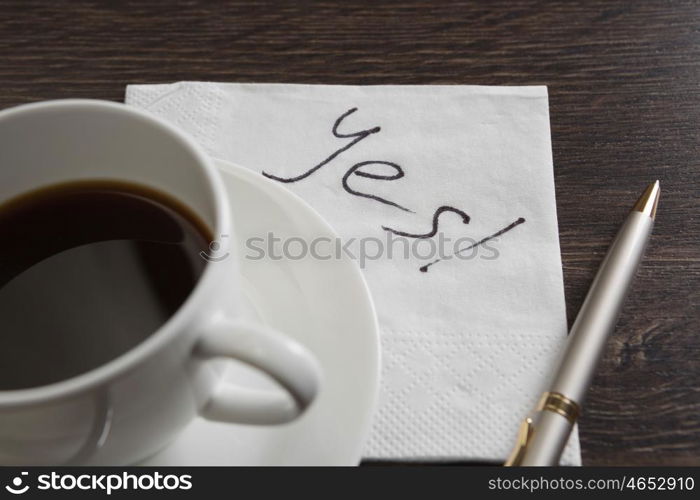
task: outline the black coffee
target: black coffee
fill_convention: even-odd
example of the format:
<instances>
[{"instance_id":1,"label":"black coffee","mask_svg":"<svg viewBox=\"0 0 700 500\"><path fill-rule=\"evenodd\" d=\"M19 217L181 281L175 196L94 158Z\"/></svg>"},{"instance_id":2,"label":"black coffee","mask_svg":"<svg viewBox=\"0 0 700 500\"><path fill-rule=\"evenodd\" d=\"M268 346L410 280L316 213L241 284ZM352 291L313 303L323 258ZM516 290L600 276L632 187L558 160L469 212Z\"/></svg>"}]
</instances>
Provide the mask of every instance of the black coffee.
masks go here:
<instances>
[{"instance_id":1,"label":"black coffee","mask_svg":"<svg viewBox=\"0 0 700 500\"><path fill-rule=\"evenodd\" d=\"M29 193L0 205L0 390L22 389L57 382L88 371L123 354L153 333L178 309L192 291L207 263L198 253L207 250L212 237L205 225L187 208L169 196L149 188L127 183L104 181L86 181L58 185Z\"/></svg>"}]
</instances>

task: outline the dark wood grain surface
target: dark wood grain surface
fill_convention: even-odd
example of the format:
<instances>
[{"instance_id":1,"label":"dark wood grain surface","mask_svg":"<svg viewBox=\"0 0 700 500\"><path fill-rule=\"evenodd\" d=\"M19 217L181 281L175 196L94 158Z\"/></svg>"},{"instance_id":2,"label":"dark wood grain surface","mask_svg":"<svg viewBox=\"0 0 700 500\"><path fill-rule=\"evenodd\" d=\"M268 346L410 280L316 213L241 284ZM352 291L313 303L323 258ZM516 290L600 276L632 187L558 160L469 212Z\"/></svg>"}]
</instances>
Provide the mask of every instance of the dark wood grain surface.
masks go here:
<instances>
[{"instance_id":1,"label":"dark wood grain surface","mask_svg":"<svg viewBox=\"0 0 700 500\"><path fill-rule=\"evenodd\" d=\"M700 3L691 1L527 1L439 2L432 0L408 0L400 2L186 2L0 1L0 108L43 99L78 97L123 100L125 84L192 80L367 84L545 84L549 86L559 224L569 319L573 319L607 247L634 199L650 180L661 179L662 195L653 239L589 398L580 427L584 464L700 464L700 159Z\"/></svg>"}]
</instances>

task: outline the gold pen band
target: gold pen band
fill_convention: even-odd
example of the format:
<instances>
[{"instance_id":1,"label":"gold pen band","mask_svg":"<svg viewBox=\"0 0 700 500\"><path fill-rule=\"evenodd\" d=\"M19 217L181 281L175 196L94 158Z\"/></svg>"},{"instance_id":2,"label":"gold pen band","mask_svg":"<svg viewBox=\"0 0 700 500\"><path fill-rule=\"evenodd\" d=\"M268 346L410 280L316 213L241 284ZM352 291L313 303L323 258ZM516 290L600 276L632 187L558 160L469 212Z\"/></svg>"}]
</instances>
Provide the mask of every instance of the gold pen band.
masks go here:
<instances>
[{"instance_id":1,"label":"gold pen band","mask_svg":"<svg viewBox=\"0 0 700 500\"><path fill-rule=\"evenodd\" d=\"M573 425L580 414L580 406L574 401L557 392L544 392L536 408L537 412L546 411L550 411L558 414L564 417ZM504 466L519 466L529 443L535 431L532 418L528 417L522 422L515 447L506 461Z\"/></svg>"},{"instance_id":2,"label":"gold pen band","mask_svg":"<svg viewBox=\"0 0 700 500\"><path fill-rule=\"evenodd\" d=\"M573 425L580 415L580 406L574 401L557 392L544 392L537 407L537 411L549 411L554 412L564 417Z\"/></svg>"}]
</instances>

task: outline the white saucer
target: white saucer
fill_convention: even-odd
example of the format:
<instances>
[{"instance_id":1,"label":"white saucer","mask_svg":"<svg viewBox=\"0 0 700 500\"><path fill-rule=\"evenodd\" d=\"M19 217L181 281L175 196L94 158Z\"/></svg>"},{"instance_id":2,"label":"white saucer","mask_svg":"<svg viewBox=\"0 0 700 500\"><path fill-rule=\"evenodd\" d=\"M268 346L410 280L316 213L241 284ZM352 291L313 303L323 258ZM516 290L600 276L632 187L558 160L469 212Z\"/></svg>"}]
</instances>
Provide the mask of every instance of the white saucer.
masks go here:
<instances>
[{"instance_id":1,"label":"white saucer","mask_svg":"<svg viewBox=\"0 0 700 500\"><path fill-rule=\"evenodd\" d=\"M224 465L356 465L360 460L363 445L369 431L376 404L379 376L379 337L376 317L367 286L357 265L347 258L324 260L305 259L297 260L245 259L245 254L254 255L243 243L250 237L265 237L269 231L277 237L301 237L308 242L315 237L336 238L335 233L319 215L301 199L278 184L244 168L216 160L231 198L241 272L250 315L289 334L310 348L320 361L324 374L322 391L312 406L299 420L287 425L266 427L215 423L197 418L166 448L142 464L155 466ZM225 376L253 386L266 386L269 382L245 367L229 364ZM292 246L295 255L299 246Z\"/></svg>"}]
</instances>

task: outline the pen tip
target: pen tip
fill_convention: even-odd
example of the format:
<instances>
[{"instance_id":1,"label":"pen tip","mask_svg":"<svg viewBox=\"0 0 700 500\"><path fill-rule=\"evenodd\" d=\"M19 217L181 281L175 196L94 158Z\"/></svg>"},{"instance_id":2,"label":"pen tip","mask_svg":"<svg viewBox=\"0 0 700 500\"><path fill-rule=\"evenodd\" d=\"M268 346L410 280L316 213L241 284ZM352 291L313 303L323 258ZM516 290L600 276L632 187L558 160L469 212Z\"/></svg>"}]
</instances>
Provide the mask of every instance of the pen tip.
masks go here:
<instances>
[{"instance_id":1,"label":"pen tip","mask_svg":"<svg viewBox=\"0 0 700 500\"><path fill-rule=\"evenodd\" d=\"M647 187L635 204L632 210L644 213L653 219L655 218L660 192L660 183L658 179L656 181L648 185Z\"/></svg>"}]
</instances>

